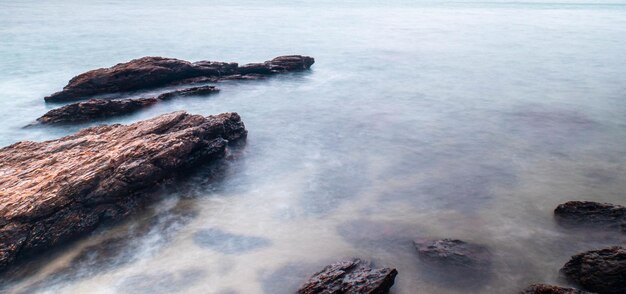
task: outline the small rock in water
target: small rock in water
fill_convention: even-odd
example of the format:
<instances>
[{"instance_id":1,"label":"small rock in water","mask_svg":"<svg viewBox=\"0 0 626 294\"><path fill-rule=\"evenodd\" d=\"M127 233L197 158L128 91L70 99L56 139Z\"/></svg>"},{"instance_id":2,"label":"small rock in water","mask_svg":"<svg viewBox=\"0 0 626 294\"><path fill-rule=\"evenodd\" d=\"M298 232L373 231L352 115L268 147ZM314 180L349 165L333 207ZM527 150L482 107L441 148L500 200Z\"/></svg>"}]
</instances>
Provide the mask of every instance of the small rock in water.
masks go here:
<instances>
[{"instance_id":1,"label":"small rock in water","mask_svg":"<svg viewBox=\"0 0 626 294\"><path fill-rule=\"evenodd\" d=\"M565 264L561 271L568 279L579 284L586 290L600 293L613 294L621 294L626 293L626 247L620 246L617 246L598 250L589 251L575 255Z\"/></svg>"},{"instance_id":2,"label":"small rock in water","mask_svg":"<svg viewBox=\"0 0 626 294\"><path fill-rule=\"evenodd\" d=\"M485 246L468 243L460 240L450 239L442 239L440 240L429 240L425 241L419 240L414 241L415 246L421 259L426 262L432 264L480 269L487 267L491 264L491 254Z\"/></svg>"},{"instance_id":3,"label":"small rock in water","mask_svg":"<svg viewBox=\"0 0 626 294\"><path fill-rule=\"evenodd\" d=\"M354 260L338 262L327 266L321 271L315 274L298 290L297 294L329 294L334 293L357 294L381 294L388 293L390 288L393 286L397 273L397 269L387 268L381 268L375 269L367 262L355 258Z\"/></svg>"},{"instance_id":4,"label":"small rock in water","mask_svg":"<svg viewBox=\"0 0 626 294\"><path fill-rule=\"evenodd\" d=\"M177 96L183 96L202 95L206 95L216 93L220 91L219 89L214 86L201 86L197 87L193 87L164 93L156 97L157 99L164 100Z\"/></svg>"},{"instance_id":5,"label":"small rock in water","mask_svg":"<svg viewBox=\"0 0 626 294\"><path fill-rule=\"evenodd\" d=\"M569 201L558 206L554 212L555 218L560 225L567 227L572 227L579 226L583 227L602 228L612 230L619 230L626 233L626 207L607 203L602 203L587 201Z\"/></svg>"},{"instance_id":6,"label":"small rock in water","mask_svg":"<svg viewBox=\"0 0 626 294\"><path fill-rule=\"evenodd\" d=\"M534 284L521 291L520 294L592 294L592 293L573 288L568 288L551 285L543 284Z\"/></svg>"}]
</instances>

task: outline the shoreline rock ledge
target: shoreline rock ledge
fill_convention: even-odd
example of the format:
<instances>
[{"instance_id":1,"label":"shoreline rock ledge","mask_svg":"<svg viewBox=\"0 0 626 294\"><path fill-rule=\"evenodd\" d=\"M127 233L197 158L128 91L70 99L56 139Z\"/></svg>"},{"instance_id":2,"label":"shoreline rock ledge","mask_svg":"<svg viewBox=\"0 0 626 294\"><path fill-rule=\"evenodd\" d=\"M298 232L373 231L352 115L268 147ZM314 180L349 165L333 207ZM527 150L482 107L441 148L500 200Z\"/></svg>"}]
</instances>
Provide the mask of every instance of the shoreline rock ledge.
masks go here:
<instances>
[{"instance_id":1,"label":"shoreline rock ledge","mask_svg":"<svg viewBox=\"0 0 626 294\"><path fill-rule=\"evenodd\" d=\"M54 140L42 142L23 141L0 149L0 271L4 270L17 260L57 245L91 231L104 221L115 220L127 215L147 200L150 188L175 175L178 171L225 156L228 141L244 138L248 132L237 113L226 113L205 117L184 112L175 112L128 125L105 125L84 129L74 134Z\"/></svg>"},{"instance_id":2,"label":"shoreline rock ledge","mask_svg":"<svg viewBox=\"0 0 626 294\"><path fill-rule=\"evenodd\" d=\"M349 294L353 293L366 294L387 294L394 283L398 271L394 268L373 268L370 262L364 261L360 259L351 259L353 260L340 261L327 266L321 271L315 274L304 284L300 288L296 293L301 294L336 293L344 293Z\"/></svg>"},{"instance_id":3,"label":"shoreline rock ledge","mask_svg":"<svg viewBox=\"0 0 626 294\"><path fill-rule=\"evenodd\" d=\"M174 58L154 57L144 57L136 59L107 68L100 68L86 72L72 78L63 90L46 97L45 100L51 102L69 101L82 99L97 95L118 93L160 87L175 84L191 84L201 82L216 82L222 80L243 79L241 80L256 79L279 73L305 70L310 68L315 61L312 57L297 55L279 56L263 63L253 63L240 66L236 63L205 61L191 62Z\"/></svg>"}]
</instances>

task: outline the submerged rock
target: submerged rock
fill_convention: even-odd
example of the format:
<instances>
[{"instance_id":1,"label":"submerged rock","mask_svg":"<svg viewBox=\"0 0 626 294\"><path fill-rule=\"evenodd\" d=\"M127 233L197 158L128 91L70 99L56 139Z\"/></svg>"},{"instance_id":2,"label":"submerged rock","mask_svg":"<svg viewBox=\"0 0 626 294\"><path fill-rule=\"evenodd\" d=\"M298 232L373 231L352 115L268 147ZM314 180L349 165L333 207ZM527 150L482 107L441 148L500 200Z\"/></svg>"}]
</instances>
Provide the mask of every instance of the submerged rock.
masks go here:
<instances>
[{"instance_id":1,"label":"submerged rock","mask_svg":"<svg viewBox=\"0 0 626 294\"><path fill-rule=\"evenodd\" d=\"M534 284L521 291L520 294L590 294L592 293L572 288L567 288L556 286L544 284Z\"/></svg>"},{"instance_id":2,"label":"submerged rock","mask_svg":"<svg viewBox=\"0 0 626 294\"><path fill-rule=\"evenodd\" d=\"M488 248L482 245L468 243L460 240L450 239L443 239L439 240L415 240L414 243L419 259L423 262L419 269L422 275L433 282L446 287L450 287L476 291L487 284L492 275L491 271L492 255Z\"/></svg>"},{"instance_id":3,"label":"submerged rock","mask_svg":"<svg viewBox=\"0 0 626 294\"><path fill-rule=\"evenodd\" d=\"M74 122L81 122L117 116L131 113L154 104L161 100L166 100L178 96L206 95L219 92L219 89L213 86L201 86L167 92L151 98L139 98L117 99L110 100L108 99L91 99L87 101L74 103L49 111L41 117L36 120L43 124L50 124Z\"/></svg>"},{"instance_id":4,"label":"submerged rock","mask_svg":"<svg viewBox=\"0 0 626 294\"><path fill-rule=\"evenodd\" d=\"M626 207L607 203L602 203L587 201L569 201L558 206L554 211L555 218L559 224L568 227L580 226L584 227L603 228L613 230L620 230L626 233Z\"/></svg>"},{"instance_id":5,"label":"submerged rock","mask_svg":"<svg viewBox=\"0 0 626 294\"><path fill-rule=\"evenodd\" d=\"M610 294L626 293L626 247L620 246L616 246L599 250L589 251L575 255L565 264L561 271L567 278L580 285L585 289L594 292Z\"/></svg>"},{"instance_id":6,"label":"submerged rock","mask_svg":"<svg viewBox=\"0 0 626 294\"><path fill-rule=\"evenodd\" d=\"M154 104L158 101L156 98L139 98L137 99L117 99L113 100L101 99L93 99L83 102L75 103L51 110L37 119L38 123L49 124L87 121L115 116L131 113Z\"/></svg>"},{"instance_id":7,"label":"submerged rock","mask_svg":"<svg viewBox=\"0 0 626 294\"><path fill-rule=\"evenodd\" d=\"M120 63L110 68L102 68L89 71L72 78L63 90L46 97L45 101L65 101L76 100L95 95L123 92L151 88L173 84L178 84L182 81L194 82L203 81L218 81L225 77L245 79L245 75L251 75L256 78L277 73L308 69L314 63L314 59L306 56L293 55L278 57L272 60L257 64L250 64L239 67L237 63L232 63L205 61L201 61L193 63L179 59L158 57L144 57L124 63Z\"/></svg>"},{"instance_id":8,"label":"submerged rock","mask_svg":"<svg viewBox=\"0 0 626 294\"><path fill-rule=\"evenodd\" d=\"M481 245L468 243L460 240L450 239L442 239L440 240L419 240L413 241L418 252L420 259L430 264L448 266L452 266L466 268L483 269L491 265L491 253L486 247Z\"/></svg>"},{"instance_id":9,"label":"submerged rock","mask_svg":"<svg viewBox=\"0 0 626 294\"><path fill-rule=\"evenodd\" d=\"M235 112L205 117L179 111L129 125L107 125L84 129L75 134L54 140L42 142L22 142L0 149L0 238L0 270L4 269L18 258L47 249L92 230L104 221L125 216L146 199L144 191L170 177L177 171L224 156L228 141L245 137L246 131L243 123Z\"/></svg>"},{"instance_id":10,"label":"submerged rock","mask_svg":"<svg viewBox=\"0 0 626 294\"><path fill-rule=\"evenodd\" d=\"M390 268L383 268L375 269L368 263L358 259L338 262L327 266L321 271L313 275L298 291L299 294L337 293L372 294L379 294L388 293L390 288L393 286L397 270Z\"/></svg>"}]
</instances>

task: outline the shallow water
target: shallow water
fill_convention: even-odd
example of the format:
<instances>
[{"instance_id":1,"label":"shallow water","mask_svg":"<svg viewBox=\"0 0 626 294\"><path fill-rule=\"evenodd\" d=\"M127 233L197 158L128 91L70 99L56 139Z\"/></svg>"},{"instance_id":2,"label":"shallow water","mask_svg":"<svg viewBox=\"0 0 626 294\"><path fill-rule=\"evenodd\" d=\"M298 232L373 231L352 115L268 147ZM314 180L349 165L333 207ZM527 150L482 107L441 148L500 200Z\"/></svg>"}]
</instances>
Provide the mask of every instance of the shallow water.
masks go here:
<instances>
[{"instance_id":1,"label":"shallow water","mask_svg":"<svg viewBox=\"0 0 626 294\"><path fill-rule=\"evenodd\" d=\"M22 128L58 104L44 104L43 97L62 88L74 74L151 54L185 59L255 62L286 54L303 54L317 58L310 72L282 75L263 81L222 82L219 95L173 99L136 114L96 123L127 123L180 109L203 115L236 110L242 117L250 134L244 147L234 149L232 158L200 169L175 186L164 188L156 204L125 222L98 232L25 265L26 278L5 278L1 291L16 293L292 293L311 273L340 258L361 257L400 271L392 293L514 293L529 284L539 282L564 284L557 272L573 253L626 242L623 236L600 232L574 232L557 227L551 212L561 201L583 199L626 204L626 1L544 3L537 1L450 2L424 1L244 1L179 1L175 4L162 1L0 1L0 145L5 146L20 140L42 140L60 137L89 125ZM468 285L427 270L418 260L410 241L414 238L457 238L486 245L495 254L490 275Z\"/></svg>"}]
</instances>

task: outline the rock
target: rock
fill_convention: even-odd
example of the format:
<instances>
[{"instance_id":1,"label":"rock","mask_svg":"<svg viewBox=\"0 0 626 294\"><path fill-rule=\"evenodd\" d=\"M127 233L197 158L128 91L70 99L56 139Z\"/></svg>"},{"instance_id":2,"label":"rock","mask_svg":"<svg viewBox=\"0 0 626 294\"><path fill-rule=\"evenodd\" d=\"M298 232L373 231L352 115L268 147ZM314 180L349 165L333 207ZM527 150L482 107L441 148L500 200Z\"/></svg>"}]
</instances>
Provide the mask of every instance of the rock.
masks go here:
<instances>
[{"instance_id":1,"label":"rock","mask_svg":"<svg viewBox=\"0 0 626 294\"><path fill-rule=\"evenodd\" d=\"M534 284L521 291L520 294L591 294L591 292L582 291L577 289L571 288L567 288L556 286L544 284Z\"/></svg>"},{"instance_id":2,"label":"rock","mask_svg":"<svg viewBox=\"0 0 626 294\"><path fill-rule=\"evenodd\" d=\"M565 264L561 271L568 279L580 285L586 290L600 293L613 294L626 293L626 247L620 246L616 246L599 250L589 251L575 255Z\"/></svg>"},{"instance_id":3,"label":"rock","mask_svg":"<svg viewBox=\"0 0 626 294\"><path fill-rule=\"evenodd\" d=\"M75 103L51 110L36 120L43 124L50 124L87 121L131 113L154 104L158 101L156 98L139 98L137 99L118 99L114 100L100 99L93 99L83 102Z\"/></svg>"},{"instance_id":4,"label":"rock","mask_svg":"<svg viewBox=\"0 0 626 294\"><path fill-rule=\"evenodd\" d=\"M36 120L43 124L50 124L74 122L81 122L105 118L132 113L143 108L150 106L156 103L160 100L166 100L178 96L205 95L220 92L215 86L201 86L167 92L159 95L155 98L141 98L115 99L111 100L107 99L93 99L83 102L78 102L54 109L48 112Z\"/></svg>"},{"instance_id":5,"label":"rock","mask_svg":"<svg viewBox=\"0 0 626 294\"><path fill-rule=\"evenodd\" d=\"M239 67L237 63L232 63L205 61L201 61L193 63L179 59L158 57L145 57L132 60L126 63L121 63L109 68L102 68L86 72L71 79L67 85L61 91L45 97L45 101L65 101L76 100L95 95L132 91L163 86L170 84L180 84L181 80L189 83L203 81L218 81L224 77L239 77L244 80L243 75L251 75L257 79L258 75L265 76L277 73L307 69L314 63L314 59L306 56L292 55L294 56L283 56L258 64L251 64Z\"/></svg>"},{"instance_id":6,"label":"rock","mask_svg":"<svg viewBox=\"0 0 626 294\"><path fill-rule=\"evenodd\" d=\"M442 239L440 240L415 240L414 244L418 252L420 259L430 264L468 268L483 269L491 265L491 252L484 246L475 244L471 244L460 240L450 239Z\"/></svg>"},{"instance_id":7,"label":"rock","mask_svg":"<svg viewBox=\"0 0 626 294\"><path fill-rule=\"evenodd\" d=\"M626 207L607 203L600 203L588 201L570 201L558 206L554 211L556 221L561 225L567 227L573 227L578 226L583 227L602 228L612 230L621 230L621 232L626 232Z\"/></svg>"},{"instance_id":8,"label":"rock","mask_svg":"<svg viewBox=\"0 0 626 294\"><path fill-rule=\"evenodd\" d=\"M211 94L219 92L220 90L214 86L202 86L198 87L194 87L163 93L155 98L162 100L166 100L178 96L191 96L196 95L198 96Z\"/></svg>"},{"instance_id":9,"label":"rock","mask_svg":"<svg viewBox=\"0 0 626 294\"><path fill-rule=\"evenodd\" d=\"M379 294L388 293L394 282L397 271L396 269L386 268L373 269L370 264L358 259L338 262L325 267L323 270L313 275L298 291L299 294L343 293L366 294Z\"/></svg>"},{"instance_id":10,"label":"rock","mask_svg":"<svg viewBox=\"0 0 626 294\"><path fill-rule=\"evenodd\" d=\"M129 125L106 125L84 129L72 135L45 142L22 142L0 149L0 243L0 270L5 269L17 259L50 248L94 229L104 221L118 219L128 214L147 199L145 191L171 177L178 171L222 157L225 153L228 141L245 137L246 131L243 123L235 112L205 117L179 111Z\"/></svg>"}]
</instances>

